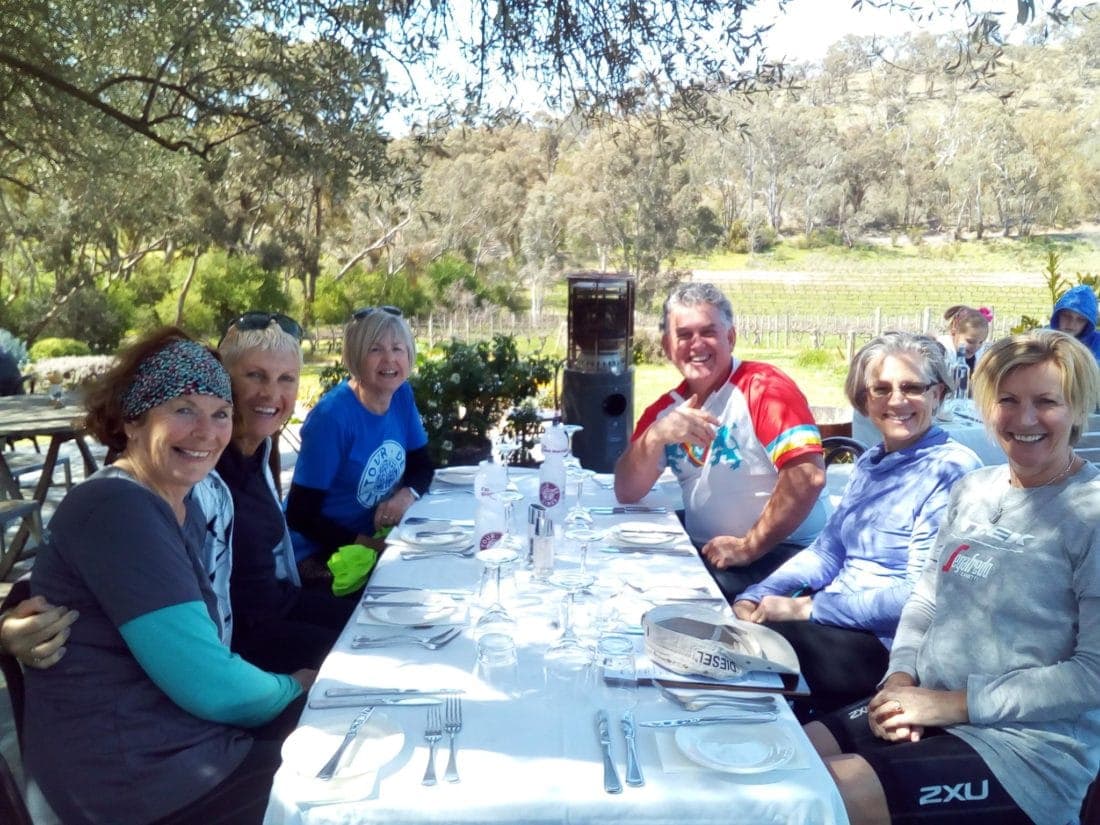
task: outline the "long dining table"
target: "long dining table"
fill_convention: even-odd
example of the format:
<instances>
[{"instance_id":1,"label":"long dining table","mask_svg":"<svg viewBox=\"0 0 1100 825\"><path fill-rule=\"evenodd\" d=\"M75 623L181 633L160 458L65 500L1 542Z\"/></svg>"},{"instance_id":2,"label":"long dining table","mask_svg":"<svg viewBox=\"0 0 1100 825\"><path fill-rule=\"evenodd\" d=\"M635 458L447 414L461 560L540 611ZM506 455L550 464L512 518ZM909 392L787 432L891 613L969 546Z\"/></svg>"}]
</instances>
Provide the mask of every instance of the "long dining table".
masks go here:
<instances>
[{"instance_id":1,"label":"long dining table","mask_svg":"<svg viewBox=\"0 0 1100 825\"><path fill-rule=\"evenodd\" d=\"M728 707L689 712L648 682L663 673L648 662L640 629L644 611L684 596L730 613L670 508L659 512L598 513L593 518L604 539L590 543L586 564L596 580L571 611L581 637L591 641L609 628L633 640L639 676L636 692L637 749L644 785L626 785L626 743L621 725L621 707L609 707L596 670L578 676L547 665L545 652L561 635L563 590L534 581L521 559L506 575L504 606L514 620L508 631L516 647L515 666L486 668L478 663L479 619L496 596L491 573L488 594L481 594L484 565L477 556L426 556L409 524L396 529L369 582L364 600L320 669L297 728L286 741L265 817L265 825L348 825L355 823L587 823L629 821L638 825L675 822L840 825L848 820L835 785L775 684L770 715L744 714L736 724L658 728L640 726L647 721L685 719L728 712ZM444 780L448 738L444 731L435 760L439 781L430 787L421 783L430 755L425 735L433 712L445 709L435 691L454 691L461 702L462 729L456 734L458 782ZM439 482L405 515L444 519L436 525L474 518L472 485L460 482L448 485ZM358 714L371 705L375 708L330 781L315 778ZM456 638L433 650L415 642L363 649L353 646L356 637L402 635L427 641L450 625L458 628ZM521 495L512 518L517 532L526 530L528 505L537 498L537 477L532 471L512 468L512 480ZM606 792L603 754L595 714L607 706L612 760L624 786L619 793ZM588 482L583 503L609 509L616 503L605 477ZM555 570L576 570L580 565L579 543L559 536ZM447 599L454 612L412 628L422 600ZM633 537L651 528L653 545L629 544L615 538ZM640 504L659 508L667 502L657 490ZM414 692L370 695L373 690Z\"/></svg>"}]
</instances>

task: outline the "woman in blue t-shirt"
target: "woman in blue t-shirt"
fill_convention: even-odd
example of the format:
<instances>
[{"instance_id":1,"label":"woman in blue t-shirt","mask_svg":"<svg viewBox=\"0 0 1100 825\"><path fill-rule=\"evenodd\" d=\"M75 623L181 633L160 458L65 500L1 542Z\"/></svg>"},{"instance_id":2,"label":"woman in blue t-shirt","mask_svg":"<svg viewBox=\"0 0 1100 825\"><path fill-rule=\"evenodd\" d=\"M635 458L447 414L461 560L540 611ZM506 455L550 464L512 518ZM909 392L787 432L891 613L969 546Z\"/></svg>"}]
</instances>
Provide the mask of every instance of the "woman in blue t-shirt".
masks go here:
<instances>
[{"instance_id":1,"label":"woman in blue t-shirt","mask_svg":"<svg viewBox=\"0 0 1100 825\"><path fill-rule=\"evenodd\" d=\"M410 505L428 490L434 470L427 449L427 436L407 380L416 358L413 336L399 308L375 307L358 310L344 329L343 363L352 376L324 396L309 414L301 430L301 446L285 508L298 562L315 555L322 562L342 545L357 543L369 546L378 530L397 524Z\"/></svg>"}]
</instances>

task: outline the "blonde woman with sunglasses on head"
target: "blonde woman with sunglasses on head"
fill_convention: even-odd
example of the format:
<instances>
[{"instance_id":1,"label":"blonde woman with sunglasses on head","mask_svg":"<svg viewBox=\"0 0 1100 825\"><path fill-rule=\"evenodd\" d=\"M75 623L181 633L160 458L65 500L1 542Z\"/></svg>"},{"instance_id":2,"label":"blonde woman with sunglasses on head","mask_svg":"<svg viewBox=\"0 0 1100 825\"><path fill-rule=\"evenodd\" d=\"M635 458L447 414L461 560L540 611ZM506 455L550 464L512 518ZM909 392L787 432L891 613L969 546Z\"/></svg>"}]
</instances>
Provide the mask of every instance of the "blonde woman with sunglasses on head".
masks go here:
<instances>
[{"instance_id":1,"label":"blonde woman with sunglasses on head","mask_svg":"<svg viewBox=\"0 0 1100 825\"><path fill-rule=\"evenodd\" d=\"M413 502L428 491L434 470L427 448L427 435L407 380L415 363L415 344L411 330L398 308L383 306L358 310L344 329L343 363L352 376L324 395L308 416L301 430L302 443L286 505L286 514L299 564L323 562L340 546L355 543L370 546L377 531L396 525Z\"/></svg>"}]
</instances>

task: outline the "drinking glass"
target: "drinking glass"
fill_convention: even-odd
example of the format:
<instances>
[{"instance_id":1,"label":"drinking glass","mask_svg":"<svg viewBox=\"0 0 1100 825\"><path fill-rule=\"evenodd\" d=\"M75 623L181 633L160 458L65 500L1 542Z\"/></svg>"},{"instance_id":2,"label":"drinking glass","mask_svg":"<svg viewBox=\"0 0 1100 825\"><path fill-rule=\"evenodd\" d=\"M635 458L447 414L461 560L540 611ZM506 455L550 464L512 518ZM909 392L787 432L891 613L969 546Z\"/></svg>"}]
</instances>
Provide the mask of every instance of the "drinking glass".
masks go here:
<instances>
[{"instance_id":1,"label":"drinking glass","mask_svg":"<svg viewBox=\"0 0 1100 825\"><path fill-rule=\"evenodd\" d=\"M517 653L514 639L505 633L489 632L480 637L477 644L477 676L500 692L510 696L519 695Z\"/></svg>"},{"instance_id":2,"label":"drinking glass","mask_svg":"<svg viewBox=\"0 0 1100 825\"><path fill-rule=\"evenodd\" d=\"M634 641L631 637L621 634L605 634L597 641L596 664L597 691L600 706L618 714L636 707L638 699Z\"/></svg>"},{"instance_id":3,"label":"drinking glass","mask_svg":"<svg viewBox=\"0 0 1100 825\"><path fill-rule=\"evenodd\" d=\"M568 440L568 452L563 462L567 468L581 468L580 461L574 455L572 449L573 437L576 432L582 431L584 427L578 424L561 424L562 428L565 430Z\"/></svg>"},{"instance_id":4,"label":"drinking glass","mask_svg":"<svg viewBox=\"0 0 1100 825\"><path fill-rule=\"evenodd\" d=\"M582 642L575 630L573 618L576 595L594 583L596 577L583 571L558 571L550 577L551 584L566 591L562 604L562 632L557 641L547 650L545 657L548 661L563 660L573 662L586 658L590 663L592 659L592 650Z\"/></svg>"},{"instance_id":5,"label":"drinking glass","mask_svg":"<svg viewBox=\"0 0 1100 825\"><path fill-rule=\"evenodd\" d=\"M501 586L502 568L516 561L519 557L519 543L515 536L506 535L494 545L479 552L476 556L485 566L482 582L483 588L490 586L493 591L493 599L477 622L476 627L480 632L501 632L515 625L515 620L508 612L502 602L502 593Z\"/></svg>"},{"instance_id":6,"label":"drinking glass","mask_svg":"<svg viewBox=\"0 0 1100 825\"><path fill-rule=\"evenodd\" d=\"M565 537L578 543L580 547L580 573L587 575L587 556L590 543L602 540L607 531L582 525L566 527Z\"/></svg>"},{"instance_id":7,"label":"drinking glass","mask_svg":"<svg viewBox=\"0 0 1100 825\"><path fill-rule=\"evenodd\" d=\"M567 475L567 482L576 485L576 498L572 507L568 512L565 518L566 525L587 526L593 523L592 513L583 504L583 498L585 482L596 474L592 471L578 467L568 468Z\"/></svg>"}]
</instances>

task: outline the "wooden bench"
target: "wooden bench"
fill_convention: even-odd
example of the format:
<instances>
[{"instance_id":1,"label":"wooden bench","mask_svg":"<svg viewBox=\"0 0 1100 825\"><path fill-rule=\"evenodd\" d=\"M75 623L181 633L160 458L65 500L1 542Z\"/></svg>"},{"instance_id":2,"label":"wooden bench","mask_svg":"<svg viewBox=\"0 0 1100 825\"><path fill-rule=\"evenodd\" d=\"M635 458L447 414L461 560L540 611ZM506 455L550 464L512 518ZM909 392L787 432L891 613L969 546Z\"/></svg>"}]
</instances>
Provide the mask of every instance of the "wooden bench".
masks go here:
<instances>
[{"instance_id":1,"label":"wooden bench","mask_svg":"<svg viewBox=\"0 0 1100 825\"><path fill-rule=\"evenodd\" d=\"M35 452L7 452L4 457L9 467L12 476L18 484L22 475L43 471L45 463L43 454ZM63 468L66 490L71 489L72 483L71 463L69 456L58 456L54 469ZM52 477L49 483L53 484Z\"/></svg>"}]
</instances>

